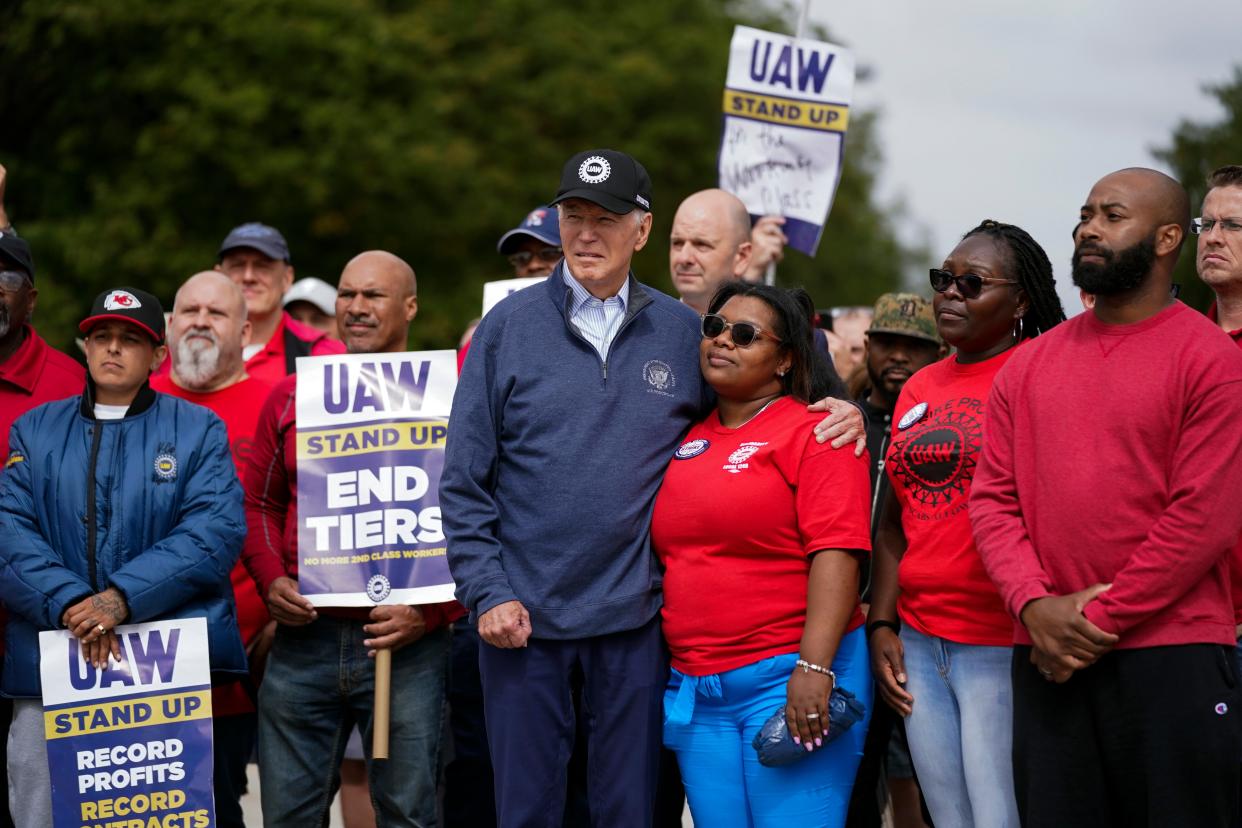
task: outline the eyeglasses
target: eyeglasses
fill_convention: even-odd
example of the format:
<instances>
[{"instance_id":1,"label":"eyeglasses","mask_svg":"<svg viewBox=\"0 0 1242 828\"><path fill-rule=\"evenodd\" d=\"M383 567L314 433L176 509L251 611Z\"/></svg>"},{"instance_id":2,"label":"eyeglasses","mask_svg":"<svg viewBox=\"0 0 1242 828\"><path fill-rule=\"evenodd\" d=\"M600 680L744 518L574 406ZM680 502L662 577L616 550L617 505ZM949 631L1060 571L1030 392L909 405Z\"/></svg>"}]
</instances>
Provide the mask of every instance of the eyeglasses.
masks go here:
<instances>
[{"instance_id":1,"label":"eyeglasses","mask_svg":"<svg viewBox=\"0 0 1242 828\"><path fill-rule=\"evenodd\" d=\"M29 276L25 272L19 271L7 271L0 271L0 291L7 293L15 293L22 289L29 281Z\"/></svg>"},{"instance_id":2,"label":"eyeglasses","mask_svg":"<svg viewBox=\"0 0 1242 828\"><path fill-rule=\"evenodd\" d=\"M752 323L741 321L734 323L728 322L721 315L713 313L702 314L701 321L701 334L706 339L712 339L719 336L728 328L731 332L731 338L735 346L745 348L754 343L757 338L767 338L780 345L780 339L774 335L763 330Z\"/></svg>"},{"instance_id":3,"label":"eyeglasses","mask_svg":"<svg viewBox=\"0 0 1242 828\"><path fill-rule=\"evenodd\" d=\"M967 273L961 276L955 276L947 270L930 268L930 284L937 293L945 293L951 285L956 285L957 290L963 298L968 299L978 298L981 293L985 283L1017 284L1017 281L982 276L972 273Z\"/></svg>"},{"instance_id":4,"label":"eyeglasses","mask_svg":"<svg viewBox=\"0 0 1242 828\"><path fill-rule=\"evenodd\" d=\"M527 266L533 258L537 258L540 262L554 264L562 258L563 254L562 248L548 246L533 253L529 251L523 251L511 254L507 258L508 262L515 268Z\"/></svg>"},{"instance_id":5,"label":"eyeglasses","mask_svg":"<svg viewBox=\"0 0 1242 828\"><path fill-rule=\"evenodd\" d=\"M1213 219L1200 217L1192 219L1191 224L1191 230L1193 234L1198 235L1210 233L1213 228L1219 224L1222 230L1228 233L1233 233L1242 230L1242 219L1232 218Z\"/></svg>"}]
</instances>

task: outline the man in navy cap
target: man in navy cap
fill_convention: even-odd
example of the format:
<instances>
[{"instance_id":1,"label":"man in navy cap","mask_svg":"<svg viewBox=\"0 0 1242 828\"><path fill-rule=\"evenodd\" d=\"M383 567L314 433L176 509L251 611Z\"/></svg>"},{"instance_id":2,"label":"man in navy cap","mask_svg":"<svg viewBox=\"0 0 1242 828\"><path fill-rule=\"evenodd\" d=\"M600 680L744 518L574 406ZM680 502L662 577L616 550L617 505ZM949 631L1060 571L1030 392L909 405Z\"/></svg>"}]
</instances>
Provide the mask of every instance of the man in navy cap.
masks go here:
<instances>
[{"instance_id":1,"label":"man in navy cap","mask_svg":"<svg viewBox=\"0 0 1242 828\"><path fill-rule=\"evenodd\" d=\"M460 600L477 620L489 745L495 770L496 809L500 826L545 824L562 813L566 767L575 728L570 690L573 674L581 675L589 746L589 807L593 825L651 826L662 735L662 694L668 675L659 626L661 583L649 541L650 510L665 467L686 428L714 404L698 366L699 318L690 308L635 279L629 268L633 255L647 244L652 224L651 180L642 165L625 153L602 148L576 154L566 163L556 198L564 257L547 280L504 298L481 321L455 395L440 495L450 563ZM861 436L861 417L851 405L839 417L857 424Z\"/></svg>"},{"instance_id":2,"label":"man in navy cap","mask_svg":"<svg viewBox=\"0 0 1242 828\"><path fill-rule=\"evenodd\" d=\"M515 278L524 278L548 276L563 256L558 217L555 207L541 205L528 213L518 226L502 235L497 246L498 252L506 257L513 269Z\"/></svg>"},{"instance_id":3,"label":"man in navy cap","mask_svg":"<svg viewBox=\"0 0 1242 828\"><path fill-rule=\"evenodd\" d=\"M282 307L283 297L293 284L294 274L287 242L276 228L252 221L234 228L220 245L216 269L226 274L244 290L251 329L250 340L244 351L246 370L250 376L272 385L294 371L296 357L344 353L344 346L322 332L294 320Z\"/></svg>"}]
</instances>

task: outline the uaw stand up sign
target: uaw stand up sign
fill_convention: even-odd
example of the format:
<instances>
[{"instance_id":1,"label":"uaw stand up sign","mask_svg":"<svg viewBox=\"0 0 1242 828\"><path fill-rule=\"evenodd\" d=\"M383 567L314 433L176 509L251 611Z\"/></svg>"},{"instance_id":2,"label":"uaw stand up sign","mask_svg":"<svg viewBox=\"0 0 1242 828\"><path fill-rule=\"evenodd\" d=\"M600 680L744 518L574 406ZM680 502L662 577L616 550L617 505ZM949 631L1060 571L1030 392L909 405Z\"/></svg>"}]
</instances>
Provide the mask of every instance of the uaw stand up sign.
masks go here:
<instances>
[{"instance_id":1,"label":"uaw stand up sign","mask_svg":"<svg viewBox=\"0 0 1242 828\"><path fill-rule=\"evenodd\" d=\"M54 828L208 828L214 825L211 688L206 621L198 618L117 626L121 657L98 670L84 658L79 641L66 631L44 631L39 635L45 728L51 780Z\"/></svg>"},{"instance_id":2,"label":"uaw stand up sign","mask_svg":"<svg viewBox=\"0 0 1242 828\"><path fill-rule=\"evenodd\" d=\"M365 354L298 359L297 422L299 585L301 593L318 606L343 607L435 603L452 600L454 587L448 569L438 496L451 403L457 372L455 352L447 351Z\"/></svg>"},{"instance_id":3,"label":"uaw stand up sign","mask_svg":"<svg viewBox=\"0 0 1242 828\"><path fill-rule=\"evenodd\" d=\"M369 607L381 604L425 604L452 601L454 589L447 562L438 495L451 403L458 376L455 351L393 353L298 358L296 388L299 581L300 592L317 607ZM376 656L372 757L387 759L391 650L378 650Z\"/></svg>"},{"instance_id":4,"label":"uaw stand up sign","mask_svg":"<svg viewBox=\"0 0 1242 828\"><path fill-rule=\"evenodd\" d=\"M785 216L784 230L791 246L809 255L815 254L841 172L855 71L854 57L848 50L831 44L739 26L734 30L723 102L724 123L719 159L719 187L739 196L753 217L768 215Z\"/></svg>"}]
</instances>

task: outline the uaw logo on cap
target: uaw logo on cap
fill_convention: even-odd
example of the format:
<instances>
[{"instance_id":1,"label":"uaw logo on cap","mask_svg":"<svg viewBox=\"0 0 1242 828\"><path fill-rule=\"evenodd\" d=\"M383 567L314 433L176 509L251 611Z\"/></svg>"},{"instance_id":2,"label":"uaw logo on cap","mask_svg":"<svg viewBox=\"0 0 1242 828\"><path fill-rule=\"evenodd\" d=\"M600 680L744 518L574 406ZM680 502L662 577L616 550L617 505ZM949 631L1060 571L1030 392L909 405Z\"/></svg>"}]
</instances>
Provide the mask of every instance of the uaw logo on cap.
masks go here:
<instances>
[{"instance_id":1,"label":"uaw logo on cap","mask_svg":"<svg viewBox=\"0 0 1242 828\"><path fill-rule=\"evenodd\" d=\"M697 456L705 452L710 445L708 440L700 438L686 442L679 447L675 452L675 459L680 460L686 460Z\"/></svg>"},{"instance_id":2,"label":"uaw logo on cap","mask_svg":"<svg viewBox=\"0 0 1242 828\"><path fill-rule=\"evenodd\" d=\"M578 170L579 177L584 183L596 184L604 182L609 178L611 170L609 162L601 156L591 156L582 162Z\"/></svg>"},{"instance_id":3,"label":"uaw logo on cap","mask_svg":"<svg viewBox=\"0 0 1242 828\"><path fill-rule=\"evenodd\" d=\"M130 310L142 307L141 303L133 294L123 290L114 290L107 295L104 301L104 309L108 311L117 310Z\"/></svg>"},{"instance_id":4,"label":"uaw logo on cap","mask_svg":"<svg viewBox=\"0 0 1242 828\"><path fill-rule=\"evenodd\" d=\"M369 598L375 603L379 603L388 597L391 591L391 586L388 578L381 574L375 574L368 581L366 590Z\"/></svg>"},{"instance_id":5,"label":"uaw logo on cap","mask_svg":"<svg viewBox=\"0 0 1242 828\"><path fill-rule=\"evenodd\" d=\"M543 208L539 208L529 213L526 219L526 224L530 226L542 226L547 210Z\"/></svg>"},{"instance_id":6,"label":"uaw logo on cap","mask_svg":"<svg viewBox=\"0 0 1242 828\"><path fill-rule=\"evenodd\" d=\"M665 362L658 360L650 360L643 365L643 378L649 384L648 392L660 394L666 396L672 396L670 392L675 385L675 377L670 366Z\"/></svg>"}]
</instances>

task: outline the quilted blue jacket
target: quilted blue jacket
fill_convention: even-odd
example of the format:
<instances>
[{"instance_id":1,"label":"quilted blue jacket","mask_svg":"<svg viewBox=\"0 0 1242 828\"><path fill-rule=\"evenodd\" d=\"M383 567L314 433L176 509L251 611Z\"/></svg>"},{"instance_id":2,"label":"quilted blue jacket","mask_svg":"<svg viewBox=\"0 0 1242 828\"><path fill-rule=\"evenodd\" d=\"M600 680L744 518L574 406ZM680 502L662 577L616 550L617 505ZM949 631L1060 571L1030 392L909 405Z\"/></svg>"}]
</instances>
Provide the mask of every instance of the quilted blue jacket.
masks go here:
<instances>
[{"instance_id":1,"label":"quilted blue jacket","mask_svg":"<svg viewBox=\"0 0 1242 828\"><path fill-rule=\"evenodd\" d=\"M244 673L247 660L239 632L229 573L239 554L245 533L242 492L229 451L224 423L209 409L143 388L122 420L95 420L90 386L84 395L39 406L13 424L5 471L0 476L0 594L9 611L1 692L8 697L40 697L38 631L59 628L66 608L110 586L123 593L131 613L126 623L203 616L208 624L211 665L214 673Z\"/></svg>"}]
</instances>

